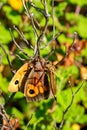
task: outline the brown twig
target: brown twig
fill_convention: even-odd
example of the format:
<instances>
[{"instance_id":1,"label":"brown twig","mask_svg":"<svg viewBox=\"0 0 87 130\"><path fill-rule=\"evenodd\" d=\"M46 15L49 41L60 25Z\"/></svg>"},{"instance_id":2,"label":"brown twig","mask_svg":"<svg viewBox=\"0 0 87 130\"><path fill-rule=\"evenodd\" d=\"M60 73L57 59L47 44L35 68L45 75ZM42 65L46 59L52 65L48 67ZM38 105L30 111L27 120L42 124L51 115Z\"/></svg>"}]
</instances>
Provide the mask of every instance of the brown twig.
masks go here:
<instances>
[{"instance_id":1,"label":"brown twig","mask_svg":"<svg viewBox=\"0 0 87 130\"><path fill-rule=\"evenodd\" d=\"M33 49L34 49L32 45L31 46L25 37L22 31L21 33L18 28L14 25L13 27L18 33L24 42L28 45Z\"/></svg>"},{"instance_id":2,"label":"brown twig","mask_svg":"<svg viewBox=\"0 0 87 130\"><path fill-rule=\"evenodd\" d=\"M9 117L8 117L4 108L1 104L0 106L0 115L2 116L2 120L5 120L8 125L9 130L13 130L13 126L11 124ZM3 126L5 125L1 124L2 128L1 129L5 127Z\"/></svg>"},{"instance_id":3,"label":"brown twig","mask_svg":"<svg viewBox=\"0 0 87 130\"><path fill-rule=\"evenodd\" d=\"M26 0L22 0L23 5L26 11L26 14L31 21L34 32L35 36L39 37L38 36L38 35L36 27L34 23L33 16L30 12L25 1Z\"/></svg>"},{"instance_id":4,"label":"brown twig","mask_svg":"<svg viewBox=\"0 0 87 130\"><path fill-rule=\"evenodd\" d=\"M44 4L45 18L46 20L43 31L41 33L37 41L37 50L35 55L41 56L40 55L40 46L42 42L46 32L48 24L49 16L50 16L48 12L47 7L46 0L44 0Z\"/></svg>"},{"instance_id":5,"label":"brown twig","mask_svg":"<svg viewBox=\"0 0 87 130\"><path fill-rule=\"evenodd\" d=\"M76 94L77 94L82 87L84 83L84 81L83 81L78 89L74 92L73 93L72 86L71 87L72 97L70 103L67 107L63 113L61 122L58 128L58 130L62 130L63 127L65 114L66 114L72 105Z\"/></svg>"},{"instance_id":6,"label":"brown twig","mask_svg":"<svg viewBox=\"0 0 87 130\"><path fill-rule=\"evenodd\" d=\"M44 9L42 9L38 7L35 6L34 3L30 2L30 5L34 8L39 12L43 14L45 16L46 15ZM44 6L44 3L43 4Z\"/></svg>"},{"instance_id":7,"label":"brown twig","mask_svg":"<svg viewBox=\"0 0 87 130\"><path fill-rule=\"evenodd\" d=\"M29 58L32 58L20 47L16 41L12 32L11 27L10 30L9 28L12 39L14 43L23 54Z\"/></svg>"},{"instance_id":8,"label":"brown twig","mask_svg":"<svg viewBox=\"0 0 87 130\"><path fill-rule=\"evenodd\" d=\"M59 32L53 37L55 38L51 38L53 39L46 44L39 49L41 49L45 48L54 41L55 41L57 37L59 37L62 33L63 32Z\"/></svg>"}]
</instances>

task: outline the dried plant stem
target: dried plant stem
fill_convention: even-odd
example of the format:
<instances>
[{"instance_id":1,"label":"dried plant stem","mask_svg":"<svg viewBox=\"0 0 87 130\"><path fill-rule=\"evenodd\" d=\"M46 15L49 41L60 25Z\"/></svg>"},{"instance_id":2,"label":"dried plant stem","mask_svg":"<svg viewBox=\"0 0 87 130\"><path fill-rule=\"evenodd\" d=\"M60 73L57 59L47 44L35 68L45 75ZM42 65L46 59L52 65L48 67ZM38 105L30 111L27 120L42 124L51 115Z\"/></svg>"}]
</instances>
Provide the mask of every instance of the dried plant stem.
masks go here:
<instances>
[{"instance_id":1,"label":"dried plant stem","mask_svg":"<svg viewBox=\"0 0 87 130\"><path fill-rule=\"evenodd\" d=\"M30 45L26 38L24 36L23 32L20 32L16 26L13 26L14 28L18 33L26 44L28 45L33 49L34 49L32 45Z\"/></svg>"},{"instance_id":2,"label":"dried plant stem","mask_svg":"<svg viewBox=\"0 0 87 130\"><path fill-rule=\"evenodd\" d=\"M10 27L10 32L12 39L14 43L18 48L21 52L29 58L31 57L20 47L17 43L11 30L11 29Z\"/></svg>"},{"instance_id":3,"label":"dried plant stem","mask_svg":"<svg viewBox=\"0 0 87 130\"><path fill-rule=\"evenodd\" d=\"M48 24L49 16L50 16L48 12L47 7L46 0L44 0L43 6L44 4L45 17L46 20L44 28L39 37L37 41L37 50L36 55L40 56L40 46L42 42L46 32Z\"/></svg>"},{"instance_id":4,"label":"dried plant stem","mask_svg":"<svg viewBox=\"0 0 87 130\"><path fill-rule=\"evenodd\" d=\"M2 120L5 120L8 125L9 130L13 130L13 128L10 122L10 120L5 111L4 107L1 105L0 106L0 115L2 116ZM5 126L1 124L3 128Z\"/></svg>"},{"instance_id":5,"label":"dried plant stem","mask_svg":"<svg viewBox=\"0 0 87 130\"><path fill-rule=\"evenodd\" d=\"M30 5L34 8L39 12L43 14L45 17L45 13L43 9L37 7L31 2L30 1ZM44 4L43 3L43 5L44 5Z\"/></svg>"},{"instance_id":6,"label":"dried plant stem","mask_svg":"<svg viewBox=\"0 0 87 130\"><path fill-rule=\"evenodd\" d=\"M33 16L30 12L25 1L26 0L22 0L23 5L26 11L26 14L31 21L34 32L35 36L39 37L38 36L38 35L36 27L34 23Z\"/></svg>"},{"instance_id":7,"label":"dried plant stem","mask_svg":"<svg viewBox=\"0 0 87 130\"><path fill-rule=\"evenodd\" d=\"M54 40L62 34L62 32L58 32L54 37L55 38L51 38L53 39L46 44L39 49L41 49L45 48L54 41L56 41Z\"/></svg>"},{"instance_id":8,"label":"dried plant stem","mask_svg":"<svg viewBox=\"0 0 87 130\"><path fill-rule=\"evenodd\" d=\"M71 85L72 98L70 103L67 107L63 113L61 122L58 128L58 130L62 130L63 127L65 114L66 114L72 105L76 94L77 94L82 87L84 83L84 81L83 81L78 89L74 92L73 93L72 87Z\"/></svg>"}]
</instances>

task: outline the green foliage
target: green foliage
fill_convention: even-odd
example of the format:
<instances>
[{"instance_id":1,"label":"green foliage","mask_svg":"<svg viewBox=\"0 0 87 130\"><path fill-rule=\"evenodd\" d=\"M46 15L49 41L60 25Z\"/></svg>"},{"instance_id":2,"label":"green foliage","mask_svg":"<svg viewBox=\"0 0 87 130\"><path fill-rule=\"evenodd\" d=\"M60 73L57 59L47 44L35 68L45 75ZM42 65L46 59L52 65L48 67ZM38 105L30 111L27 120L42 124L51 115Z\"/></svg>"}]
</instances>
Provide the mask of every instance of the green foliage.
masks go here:
<instances>
[{"instance_id":1,"label":"green foliage","mask_svg":"<svg viewBox=\"0 0 87 130\"><path fill-rule=\"evenodd\" d=\"M10 104L6 110L7 114L10 115L14 114L14 118L15 117L20 119L20 129L24 130L27 125L28 121L29 122L29 126L25 129L28 130L55 130L55 126L56 122L59 123L61 122L63 113L71 102L72 98L72 91L74 92L73 93L77 91L81 84L83 79L81 71L82 66L86 68L87 70L87 46L85 46L81 50L79 55L74 54L74 61L77 60L81 63L79 65L74 63L69 65L68 68L66 64L59 65L55 72L57 93L56 92L57 99L57 103L55 103L54 99L42 100L44 101L27 103L24 94L20 92L17 92ZM73 42L72 36L75 31L78 32L80 39L86 41L86 45L87 45L87 28L86 30L87 19L86 15L87 11L87 1L85 0L69 0L61 2L55 1L54 12L55 34L59 32L59 30L64 32L55 40L55 43L51 44L45 48L40 50L41 54L41 56L46 57L47 55L49 60L54 62L58 61L57 55L62 54L60 55L65 55L65 43L69 45ZM23 62L17 56L16 58L17 53L21 58L30 60L21 52L20 52L13 42L10 33L9 28L12 28L12 31L16 40L18 44L28 55L33 56L34 54L33 50L27 45L25 43L18 33L13 29L13 25L16 25L19 30L24 33L24 36L33 47L36 43L36 39L33 28L31 25L31 22L29 18L28 20L25 14L24 16L24 9L21 10L23 11L17 11L12 8L7 2L6 0L1 0L0 4L4 3L2 8L0 8L0 42L4 47L7 53L12 64L14 69L19 69L23 64ZM63 130L75 130L71 128L73 124L78 124L79 126L83 126L87 124L87 88L87 84L85 80L85 82L81 88L75 96L74 101L64 117L64 121ZM8 62L6 56L3 51L1 47L0 48L0 104L4 104L8 100L11 93L8 92L8 86L11 79L13 77L10 72L5 70L5 69L8 64ZM53 30L52 31L53 26L52 15L52 4L50 0L48 0L47 3L48 11L50 15L48 28L46 32L46 36L44 38L41 46L43 47L47 43L52 40ZM39 29L38 30L38 34L40 34L43 28L45 21L45 19L43 15L35 9L34 8L29 6L30 8L31 13L33 13L34 18L38 20L37 21L36 23L38 29L40 25L41 25L40 31ZM40 0L36 1L37 0L33 0L34 4L39 7L43 9L43 6ZM55 50L53 54L48 56L48 53L51 51L54 44L55 44ZM72 88L71 90L71 86L68 84L68 81L71 76L74 80L70 83L72 83ZM78 6L80 10L78 14L76 11ZM86 7L86 12L84 8L84 7ZM87 72L85 72L85 75L87 75ZM32 115L32 119L30 121L30 119ZM68 60L64 62L68 62Z\"/></svg>"}]
</instances>

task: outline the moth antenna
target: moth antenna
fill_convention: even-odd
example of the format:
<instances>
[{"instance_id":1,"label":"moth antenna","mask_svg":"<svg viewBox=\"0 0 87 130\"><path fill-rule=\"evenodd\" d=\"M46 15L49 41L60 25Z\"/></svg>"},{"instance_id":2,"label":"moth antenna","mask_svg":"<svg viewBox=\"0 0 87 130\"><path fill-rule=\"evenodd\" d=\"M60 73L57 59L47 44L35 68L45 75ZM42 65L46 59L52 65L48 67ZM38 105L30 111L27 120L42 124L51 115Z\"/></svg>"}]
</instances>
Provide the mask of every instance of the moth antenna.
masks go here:
<instances>
[{"instance_id":1,"label":"moth antenna","mask_svg":"<svg viewBox=\"0 0 87 130\"><path fill-rule=\"evenodd\" d=\"M9 65L11 70L12 74L15 74L15 72L12 67L12 65L10 61L9 57L3 45L0 43L0 45L5 54Z\"/></svg>"},{"instance_id":2,"label":"moth antenna","mask_svg":"<svg viewBox=\"0 0 87 130\"><path fill-rule=\"evenodd\" d=\"M13 27L18 33L22 39L27 45L31 47L31 49L34 49L32 45L28 42L23 33L24 32L20 32L18 28L14 25Z\"/></svg>"},{"instance_id":3,"label":"moth antenna","mask_svg":"<svg viewBox=\"0 0 87 130\"><path fill-rule=\"evenodd\" d=\"M11 27L10 30L9 28L12 39L14 43L23 54L29 58L32 58L20 47L16 41L12 32Z\"/></svg>"},{"instance_id":4,"label":"moth antenna","mask_svg":"<svg viewBox=\"0 0 87 130\"><path fill-rule=\"evenodd\" d=\"M73 51L73 47L74 45L77 41L76 40L78 35L77 32L74 32L73 39L73 41L69 49L65 51L67 52L66 53L64 57L57 63L54 65L56 66L63 63L66 57Z\"/></svg>"}]
</instances>

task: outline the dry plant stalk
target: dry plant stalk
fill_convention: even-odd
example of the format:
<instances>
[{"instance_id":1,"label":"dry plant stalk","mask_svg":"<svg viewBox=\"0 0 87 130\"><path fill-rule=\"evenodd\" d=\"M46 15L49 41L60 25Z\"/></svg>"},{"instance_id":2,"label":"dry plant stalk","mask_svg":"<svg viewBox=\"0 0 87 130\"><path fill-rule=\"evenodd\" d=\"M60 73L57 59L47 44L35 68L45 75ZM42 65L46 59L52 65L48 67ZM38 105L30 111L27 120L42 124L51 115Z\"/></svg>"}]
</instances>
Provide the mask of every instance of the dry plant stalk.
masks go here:
<instances>
[{"instance_id":1,"label":"dry plant stalk","mask_svg":"<svg viewBox=\"0 0 87 130\"><path fill-rule=\"evenodd\" d=\"M9 128L9 130L13 130L13 127L10 121L10 119L7 115L5 109L1 104L0 107L0 115L1 117L0 122L1 120L0 124L1 128L0 126L1 130L4 130L4 128ZM8 127L3 124L3 120L7 122L6 123L8 124Z\"/></svg>"},{"instance_id":2,"label":"dry plant stalk","mask_svg":"<svg viewBox=\"0 0 87 130\"><path fill-rule=\"evenodd\" d=\"M64 118L66 114L72 105L74 100L75 96L83 86L83 85L85 81L86 80L82 81L82 82L79 88L74 92L73 91L72 86L70 82L69 80L69 82L71 87L71 91L72 95L71 100L69 104L64 111L62 117L62 119L58 127L57 126L57 130L62 130L64 123Z\"/></svg>"}]
</instances>

